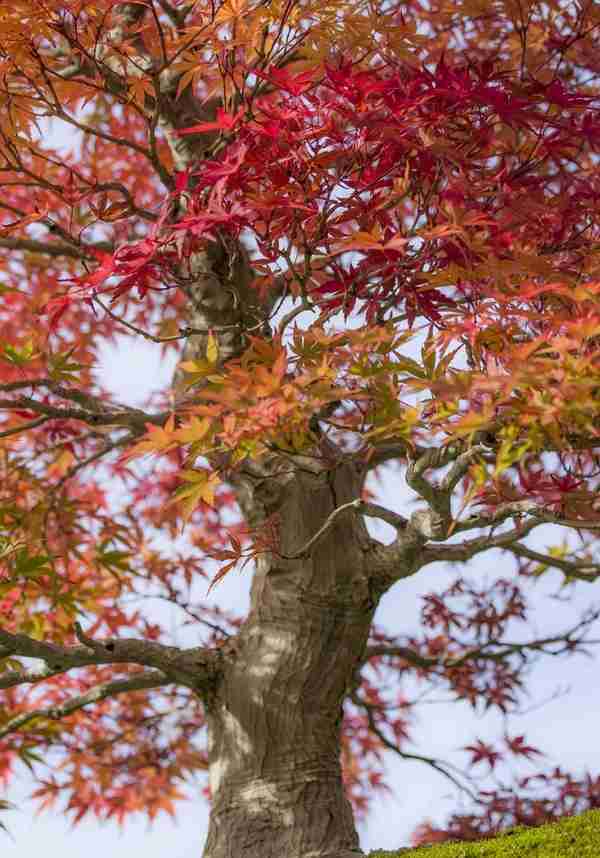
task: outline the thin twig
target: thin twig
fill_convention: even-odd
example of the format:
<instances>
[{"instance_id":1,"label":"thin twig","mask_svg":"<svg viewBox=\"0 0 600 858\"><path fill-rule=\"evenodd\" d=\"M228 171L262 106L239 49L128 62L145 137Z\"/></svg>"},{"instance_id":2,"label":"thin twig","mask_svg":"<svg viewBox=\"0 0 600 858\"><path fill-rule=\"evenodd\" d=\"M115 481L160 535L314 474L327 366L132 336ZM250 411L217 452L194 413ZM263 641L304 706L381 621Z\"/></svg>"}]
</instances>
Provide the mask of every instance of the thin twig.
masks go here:
<instances>
[{"instance_id":1,"label":"thin twig","mask_svg":"<svg viewBox=\"0 0 600 858\"><path fill-rule=\"evenodd\" d=\"M52 418L46 417L41 417L28 423L24 423L11 429L0 432L0 438L3 438L18 434L35 428L45 423Z\"/></svg>"},{"instance_id":2,"label":"thin twig","mask_svg":"<svg viewBox=\"0 0 600 858\"><path fill-rule=\"evenodd\" d=\"M429 766L449 780L462 792L468 794L471 799L475 800L476 796L469 787L464 784L445 767L457 768L448 763L439 761L434 758L402 751L397 745L392 742L385 736L376 723L373 711L376 707L363 700L355 693L351 695L352 702L357 706L364 709L366 713L370 729L379 740L383 746L405 760L415 761L424 763ZM460 774L464 776L461 771Z\"/></svg>"}]
</instances>

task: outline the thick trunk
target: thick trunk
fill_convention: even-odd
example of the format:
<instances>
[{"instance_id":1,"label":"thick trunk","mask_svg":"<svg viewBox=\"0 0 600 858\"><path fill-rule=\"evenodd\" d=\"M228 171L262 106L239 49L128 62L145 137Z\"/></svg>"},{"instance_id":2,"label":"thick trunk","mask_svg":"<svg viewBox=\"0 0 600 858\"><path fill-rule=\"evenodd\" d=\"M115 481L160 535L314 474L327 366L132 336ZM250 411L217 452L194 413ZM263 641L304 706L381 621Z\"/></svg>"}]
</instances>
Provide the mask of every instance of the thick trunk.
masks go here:
<instances>
[{"instance_id":1,"label":"thick trunk","mask_svg":"<svg viewBox=\"0 0 600 858\"><path fill-rule=\"evenodd\" d=\"M251 613L237 640L237 647L214 698L208 703L210 778L213 801L204 858L354 858L360 853L351 809L343 791L340 763L340 733L343 700L365 647L374 608L363 565L367 536L361 523L351 513L339 519L310 555L298 560L262 559L254 577ZM281 553L287 555L297 553L337 506L358 496L360 478L352 466L343 465L317 475L298 470L282 489L277 506L281 516Z\"/></svg>"},{"instance_id":2,"label":"thick trunk","mask_svg":"<svg viewBox=\"0 0 600 858\"><path fill-rule=\"evenodd\" d=\"M351 858L361 854L350 806L344 795L340 763L340 734L343 701L363 653L375 607L365 567L365 555L371 544L362 521L351 512L336 518L333 526L306 557L290 560L315 535L336 508L360 496L361 476L357 466L336 461L337 451L323 439L323 454L334 458L328 463L316 457L266 457L231 475L245 519L254 528L270 514L278 513L280 524L280 555L261 557L254 577L250 615L226 656L223 677L206 703L212 807L204 858ZM189 323L198 332L188 341L184 357L205 356L209 328L217 334L220 366L244 350L247 330L267 332L266 320L275 295L261 302L251 286L252 274L244 249L214 245L192 257L188 270L181 270L181 282L190 300Z\"/></svg>"}]
</instances>

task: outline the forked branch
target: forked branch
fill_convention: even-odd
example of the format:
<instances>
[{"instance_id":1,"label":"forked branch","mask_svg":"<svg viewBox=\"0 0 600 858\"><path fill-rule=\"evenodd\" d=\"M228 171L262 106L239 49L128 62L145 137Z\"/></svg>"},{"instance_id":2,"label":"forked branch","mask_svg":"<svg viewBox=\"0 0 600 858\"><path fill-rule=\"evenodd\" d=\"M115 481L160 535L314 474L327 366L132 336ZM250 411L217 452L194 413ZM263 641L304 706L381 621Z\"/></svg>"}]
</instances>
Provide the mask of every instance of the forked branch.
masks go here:
<instances>
[{"instance_id":1,"label":"forked branch","mask_svg":"<svg viewBox=\"0 0 600 858\"><path fill-rule=\"evenodd\" d=\"M77 623L74 630L82 645L64 646L35 639L21 633L10 633L0 629L0 658L15 656L42 660L46 665L46 670L39 673L24 671L19 679L17 670L2 677L7 685L0 683L0 687L10 687L23 683L36 682L76 668L95 665L135 664L160 671L170 681L185 685L199 692L214 680L221 670L222 659L219 650L200 647L185 650L146 640L112 638L96 640L86 635Z\"/></svg>"}]
</instances>

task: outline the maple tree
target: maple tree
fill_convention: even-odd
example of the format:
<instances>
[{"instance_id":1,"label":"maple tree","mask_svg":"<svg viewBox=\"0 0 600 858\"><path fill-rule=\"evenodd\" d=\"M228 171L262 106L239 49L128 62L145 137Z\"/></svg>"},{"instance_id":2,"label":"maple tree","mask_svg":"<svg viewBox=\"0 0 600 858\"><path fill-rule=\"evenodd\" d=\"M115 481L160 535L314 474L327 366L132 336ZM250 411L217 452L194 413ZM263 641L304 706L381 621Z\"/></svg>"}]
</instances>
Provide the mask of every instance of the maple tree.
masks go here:
<instances>
[{"instance_id":1,"label":"maple tree","mask_svg":"<svg viewBox=\"0 0 600 858\"><path fill-rule=\"evenodd\" d=\"M42 807L64 800L75 821L88 813L121 821L133 812L172 812L187 778L206 769L212 810L204 858L271 856L346 858L360 853L353 819L385 785L385 754L418 760L471 795L471 811L453 815L442 829L422 823L414 842L478 837L515 822L533 824L600 805L600 777L541 767L535 774L479 792L467 771L411 749L411 727L420 705L406 687L441 688L475 708L510 713L520 706L528 668L537 658L583 652L600 611L590 607L571 628L543 637L512 632L530 621L532 584L549 570L558 570L566 594L595 582L600 432L600 170L600 10L591 2L314 0L135 0L15 0L0 6L0 468L0 778L6 787L20 762L31 768ZM151 342L166 360L179 356L173 383L141 408L112 400L96 370L100 347L118 336ZM386 631L372 621L379 602L391 588L440 560L461 565L455 583L422 599L420 635ZM243 620L205 601L206 590L236 567L253 575L250 612ZM476 738L465 750L474 769L540 756L523 735L505 735L497 746ZM465 578L464 563L497 548L516 565L486 586ZM152 598L176 607L197 645L181 648L146 606ZM378 477L386 473L418 501L405 515L378 504ZM527 536L548 523L560 526L562 543L542 553ZM70 151L53 147L48 119L70 130ZM385 544L366 528L379 520L396 534Z\"/></svg>"}]
</instances>

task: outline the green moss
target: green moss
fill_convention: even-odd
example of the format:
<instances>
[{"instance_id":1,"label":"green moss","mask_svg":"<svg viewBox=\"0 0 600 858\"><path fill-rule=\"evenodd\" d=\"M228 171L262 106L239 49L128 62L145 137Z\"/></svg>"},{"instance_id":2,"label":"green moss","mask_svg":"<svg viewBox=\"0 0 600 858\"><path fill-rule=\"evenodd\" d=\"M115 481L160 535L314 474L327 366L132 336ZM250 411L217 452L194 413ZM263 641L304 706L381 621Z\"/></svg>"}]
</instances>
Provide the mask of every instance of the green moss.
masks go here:
<instances>
[{"instance_id":1,"label":"green moss","mask_svg":"<svg viewBox=\"0 0 600 858\"><path fill-rule=\"evenodd\" d=\"M594 810L578 816L564 819L556 823L534 828L515 828L495 838L474 842L455 842L409 850L370 852L370 858L600 858L600 810Z\"/></svg>"}]
</instances>

